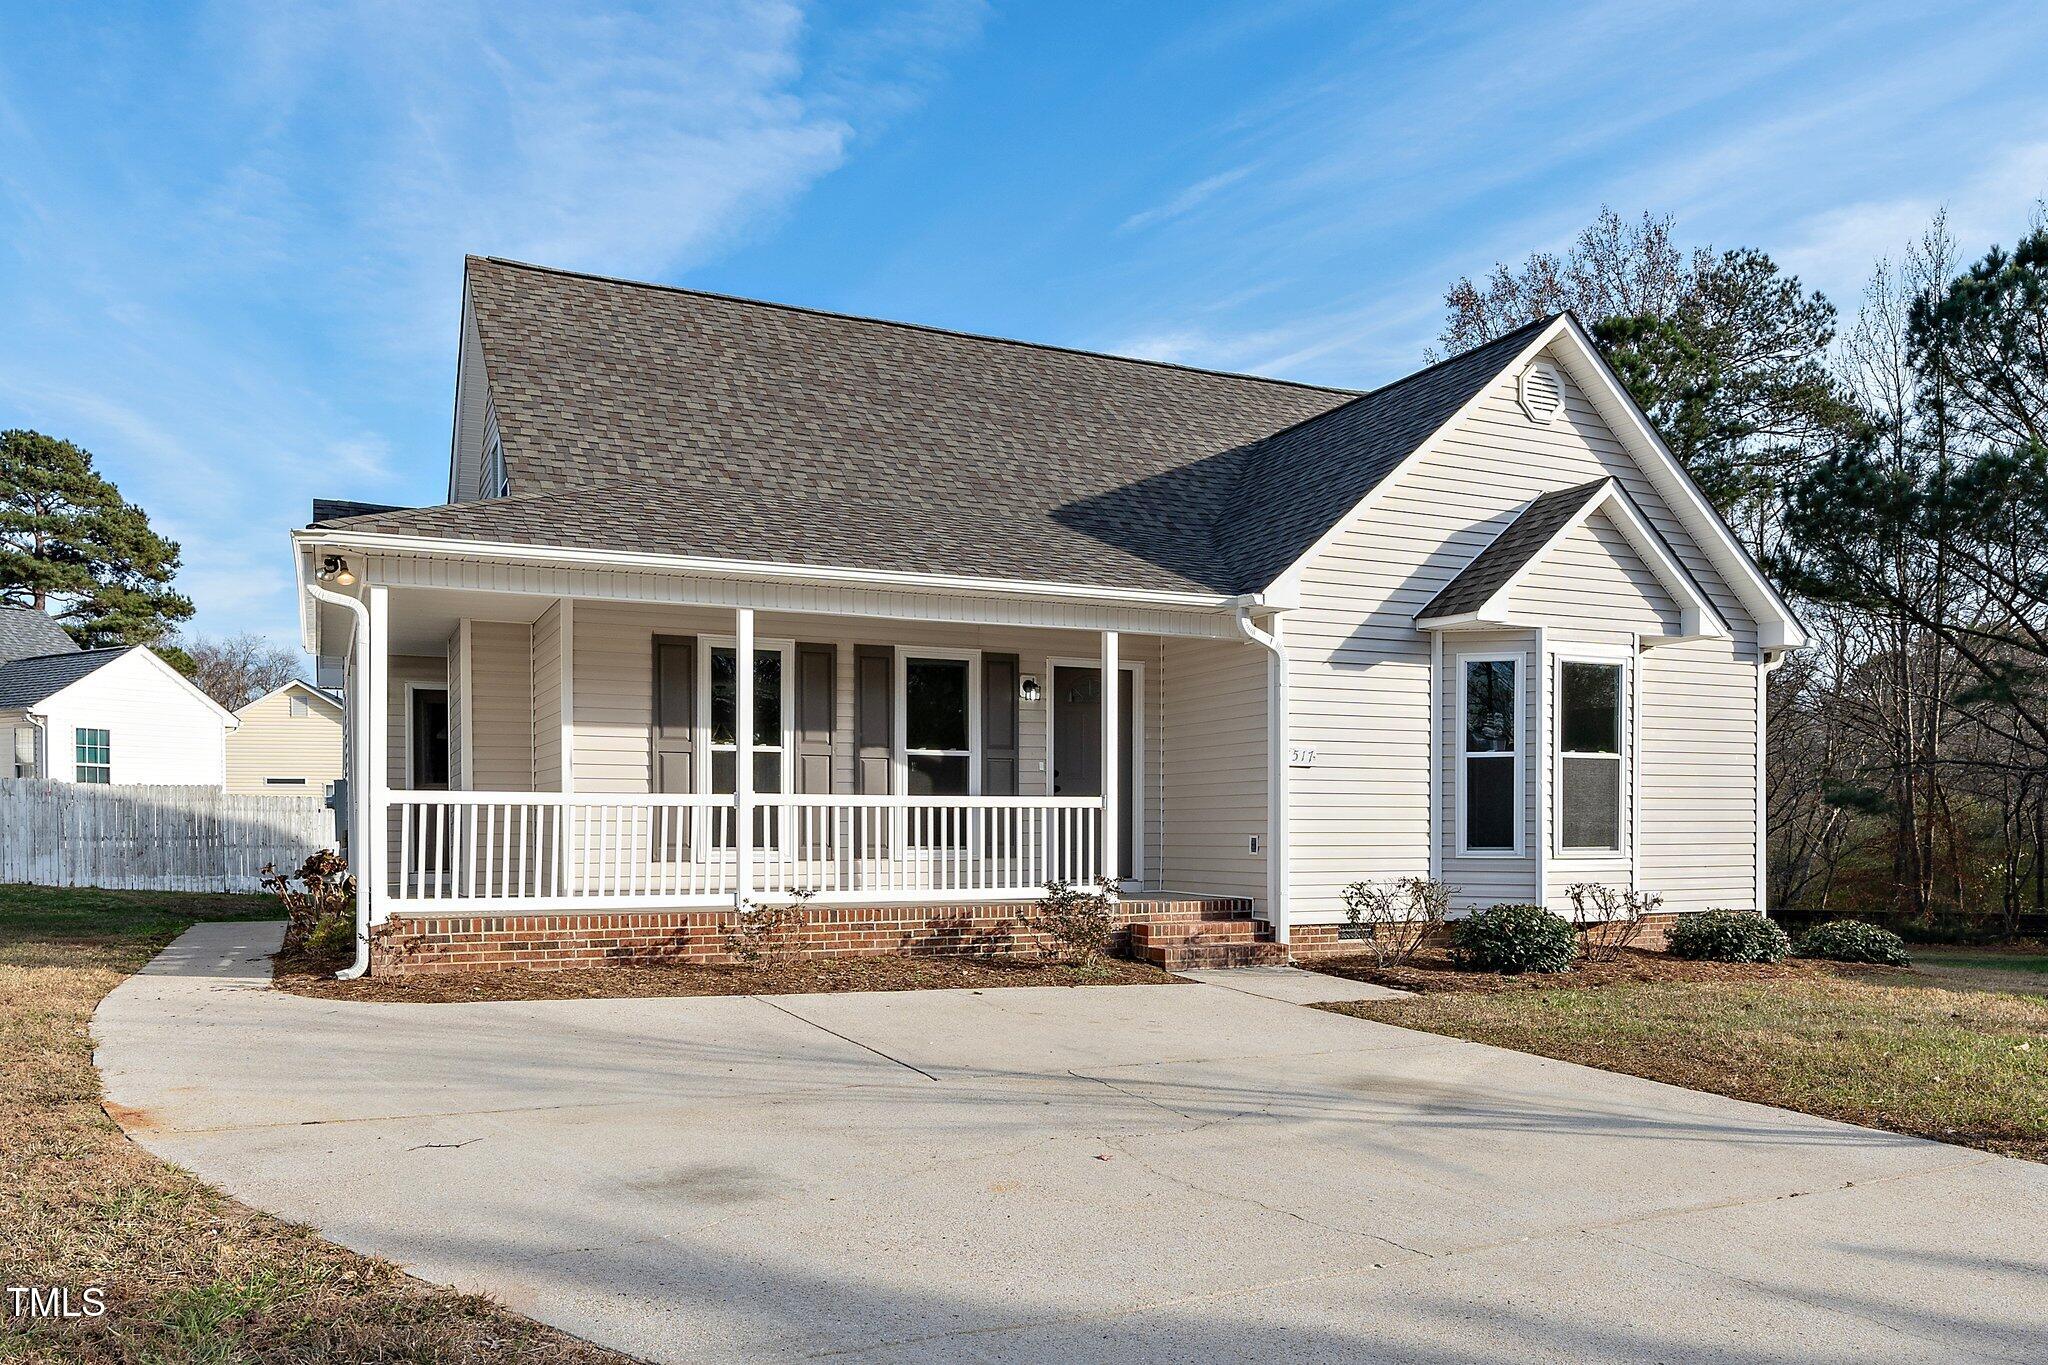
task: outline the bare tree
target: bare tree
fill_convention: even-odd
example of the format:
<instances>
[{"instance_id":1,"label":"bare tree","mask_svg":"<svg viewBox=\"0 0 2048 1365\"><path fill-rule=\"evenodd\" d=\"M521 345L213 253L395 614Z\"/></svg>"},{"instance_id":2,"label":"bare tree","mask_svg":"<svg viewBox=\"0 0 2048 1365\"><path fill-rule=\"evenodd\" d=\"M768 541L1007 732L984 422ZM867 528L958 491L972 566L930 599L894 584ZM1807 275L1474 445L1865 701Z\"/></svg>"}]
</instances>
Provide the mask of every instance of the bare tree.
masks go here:
<instances>
[{"instance_id":1,"label":"bare tree","mask_svg":"<svg viewBox=\"0 0 2048 1365\"><path fill-rule=\"evenodd\" d=\"M1462 276L1445 292L1447 318L1432 359L1487 342L1535 319L1569 309L1589 325L1607 317L1669 316L1697 296L1700 275L1712 259L1705 249L1686 254L1672 242L1673 218L1643 213L1638 221L1627 222L1606 206L1564 253L1534 252L1516 270L1498 262L1482 283Z\"/></svg>"},{"instance_id":2,"label":"bare tree","mask_svg":"<svg viewBox=\"0 0 2048 1365\"><path fill-rule=\"evenodd\" d=\"M173 642L192 661L192 681L223 707L233 711L299 677L303 671L301 655L254 633L247 632L223 638L196 637Z\"/></svg>"}]
</instances>

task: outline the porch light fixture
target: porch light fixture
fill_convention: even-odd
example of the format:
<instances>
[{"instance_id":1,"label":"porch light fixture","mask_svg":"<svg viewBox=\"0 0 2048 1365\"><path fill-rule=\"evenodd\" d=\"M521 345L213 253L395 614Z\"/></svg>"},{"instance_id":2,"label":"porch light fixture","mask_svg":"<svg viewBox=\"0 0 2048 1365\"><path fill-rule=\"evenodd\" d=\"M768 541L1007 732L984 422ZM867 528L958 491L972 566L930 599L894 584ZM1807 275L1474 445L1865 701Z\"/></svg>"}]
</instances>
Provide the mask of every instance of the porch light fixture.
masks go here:
<instances>
[{"instance_id":1,"label":"porch light fixture","mask_svg":"<svg viewBox=\"0 0 2048 1365\"><path fill-rule=\"evenodd\" d=\"M356 576L349 567L345 559L337 555L325 556L316 577L321 581L331 581L342 587L352 586L357 580Z\"/></svg>"},{"instance_id":2,"label":"porch light fixture","mask_svg":"<svg viewBox=\"0 0 2048 1365\"><path fill-rule=\"evenodd\" d=\"M1043 690L1039 681L1035 676L1025 675L1020 679L1019 688L1019 694L1022 700L1028 703L1034 704L1040 701L1043 695Z\"/></svg>"}]
</instances>

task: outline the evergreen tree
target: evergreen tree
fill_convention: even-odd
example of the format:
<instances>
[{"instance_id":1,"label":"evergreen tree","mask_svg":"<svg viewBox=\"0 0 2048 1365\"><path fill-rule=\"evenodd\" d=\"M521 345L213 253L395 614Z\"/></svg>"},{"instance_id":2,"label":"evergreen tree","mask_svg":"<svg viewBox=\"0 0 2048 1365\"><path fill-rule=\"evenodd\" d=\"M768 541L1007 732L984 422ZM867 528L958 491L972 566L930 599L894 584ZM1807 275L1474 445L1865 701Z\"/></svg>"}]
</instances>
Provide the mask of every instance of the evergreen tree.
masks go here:
<instances>
[{"instance_id":1,"label":"evergreen tree","mask_svg":"<svg viewBox=\"0 0 2048 1365\"><path fill-rule=\"evenodd\" d=\"M94 469L91 454L70 442L25 429L0 431L0 602L53 612L82 645L150 644L193 613L192 602L169 586L180 565L178 544L152 531L145 511L123 499L115 486Z\"/></svg>"}]
</instances>

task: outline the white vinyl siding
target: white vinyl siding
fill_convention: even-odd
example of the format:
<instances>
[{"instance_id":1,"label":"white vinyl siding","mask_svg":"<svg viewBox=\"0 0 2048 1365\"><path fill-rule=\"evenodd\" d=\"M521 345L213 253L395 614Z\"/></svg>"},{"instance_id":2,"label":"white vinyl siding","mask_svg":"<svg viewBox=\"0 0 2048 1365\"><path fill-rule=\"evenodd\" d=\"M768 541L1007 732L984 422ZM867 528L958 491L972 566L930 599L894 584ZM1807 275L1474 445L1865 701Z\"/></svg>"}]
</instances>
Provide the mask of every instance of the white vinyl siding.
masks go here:
<instances>
[{"instance_id":1,"label":"white vinyl siding","mask_svg":"<svg viewBox=\"0 0 2048 1365\"><path fill-rule=\"evenodd\" d=\"M521 623L471 621L469 634L470 652L466 713L467 757L474 770L465 773L465 788L482 791L526 791L532 789L534 766L532 712L532 647L529 627Z\"/></svg>"},{"instance_id":2,"label":"white vinyl siding","mask_svg":"<svg viewBox=\"0 0 2048 1365\"><path fill-rule=\"evenodd\" d=\"M227 791L239 793L271 793L323 795L329 785L343 776L341 707L292 687L258 699L236 713L242 725L226 737Z\"/></svg>"},{"instance_id":3,"label":"white vinyl siding","mask_svg":"<svg viewBox=\"0 0 2048 1365\"><path fill-rule=\"evenodd\" d=\"M75 780L77 729L106 730L110 750L109 781L117 785L157 784L225 786L227 722L159 659L137 649L114 659L30 709L44 718L46 775L59 780Z\"/></svg>"},{"instance_id":4,"label":"white vinyl siding","mask_svg":"<svg viewBox=\"0 0 2048 1365\"><path fill-rule=\"evenodd\" d=\"M537 791L562 791L562 746L561 741L562 659L561 655L563 607L559 602L546 609L531 626L531 699L530 738L532 758L531 787Z\"/></svg>"},{"instance_id":5,"label":"white vinyl siding","mask_svg":"<svg viewBox=\"0 0 2048 1365\"><path fill-rule=\"evenodd\" d=\"M573 760L577 792L644 792L649 790L653 636L731 636L732 612L712 609L641 607L579 601L573 610ZM1017 654L1022 674L1038 678L1046 691L1039 703L1019 703L1019 795L1048 795L1046 720L1052 703L1049 658L1088 660L1099 652L1099 637L1089 632L971 626L758 612L756 638L834 645L837 658L833 770L836 790L849 792L853 783L853 656L855 644L886 645L913 652L920 647ZM1144 665L1143 845L1146 882L1161 885L1163 850L1161 775L1166 765L1159 640L1126 634L1120 638L1121 662Z\"/></svg>"},{"instance_id":6,"label":"white vinyl siding","mask_svg":"<svg viewBox=\"0 0 2048 1365\"><path fill-rule=\"evenodd\" d=\"M1166 640L1163 645L1165 731L1163 797L1166 815L1163 884L1190 894L1249 897L1263 907L1267 896L1268 652L1248 642ZM1251 853L1252 838L1259 839L1260 852Z\"/></svg>"},{"instance_id":7,"label":"white vinyl siding","mask_svg":"<svg viewBox=\"0 0 2048 1365\"><path fill-rule=\"evenodd\" d=\"M1756 630L1740 604L1567 375L1564 411L1547 427L1530 422L1516 401L1516 376L1503 375L1462 423L1393 483L1303 570L1300 608L1286 617L1293 697L1289 742L1316 746L1315 768L1292 773L1293 915L1302 922L1340 920L1342 886L1359 879L1424 874L1429 866L1429 637L1413 627L1412 616L1537 494L1615 476L1730 625L1734 639L1650 647L1642 668L1640 883L1678 910L1754 904ZM1573 641L1625 646L1636 631L1659 636L1676 620L1668 592L1643 578L1642 562L1601 517L1560 547L1567 555L1526 580L1518 604L1544 626L1548 650L1569 652ZM1526 704L1531 805L1525 840L1530 858L1487 862L1456 860L1452 782L1441 786L1443 874L1467 905L1528 898L1534 890L1537 823L1551 748L1532 733L1550 709ZM1533 650L1534 633L1446 633L1445 668L1458 652L1512 643ZM1438 710L1446 779L1453 706ZM1568 868L1553 857L1546 868L1554 897ZM1625 880L1629 864L1622 858L1604 865ZM1592 574L1583 593L1573 586L1579 572ZM1531 669L1548 689L1551 669Z\"/></svg>"}]
</instances>

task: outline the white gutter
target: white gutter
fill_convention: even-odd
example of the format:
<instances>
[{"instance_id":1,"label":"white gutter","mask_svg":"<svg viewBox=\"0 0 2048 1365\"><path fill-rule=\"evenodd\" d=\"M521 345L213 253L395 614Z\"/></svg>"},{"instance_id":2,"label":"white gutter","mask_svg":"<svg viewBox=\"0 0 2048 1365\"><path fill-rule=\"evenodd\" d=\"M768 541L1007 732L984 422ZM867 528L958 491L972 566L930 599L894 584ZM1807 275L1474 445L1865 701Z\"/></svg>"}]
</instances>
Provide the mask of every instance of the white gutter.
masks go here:
<instances>
[{"instance_id":1,"label":"white gutter","mask_svg":"<svg viewBox=\"0 0 2048 1365\"><path fill-rule=\"evenodd\" d=\"M1242 636L1269 652L1268 747L1268 818L1267 847L1269 916L1277 943L1289 943L1288 777L1287 726L1289 693L1287 656L1281 638L1281 619L1276 613L1270 633L1252 624L1250 603L1258 600L1254 595L1238 604L1235 619Z\"/></svg>"},{"instance_id":2,"label":"white gutter","mask_svg":"<svg viewBox=\"0 0 2048 1365\"><path fill-rule=\"evenodd\" d=\"M369 842L368 829L371 818L368 761L370 732L368 683L370 635L368 607L358 598L333 591L311 580L300 584L315 599L348 609L355 616L354 649L356 656L353 695L348 699L353 709L351 759L358 771L350 779L352 856L358 856ZM357 870L356 953L351 966L336 973L338 980L355 980L367 972L370 959L370 903L373 878Z\"/></svg>"},{"instance_id":3,"label":"white gutter","mask_svg":"<svg viewBox=\"0 0 2048 1365\"><path fill-rule=\"evenodd\" d=\"M1768 676L1785 662L1786 651L1761 650L1762 659L1758 666L1758 678L1756 712L1756 886L1755 897L1757 914L1768 915L1768 811L1766 751Z\"/></svg>"},{"instance_id":4,"label":"white gutter","mask_svg":"<svg viewBox=\"0 0 2048 1365\"><path fill-rule=\"evenodd\" d=\"M345 531L301 530L293 532L294 542L307 547L340 547L368 553L403 553L487 560L702 574L734 578L859 587L988 594L1169 609L1229 610L1247 601L1262 601L1258 594L1235 595L1120 588L1107 585L1066 584L965 576L641 553L556 546L349 533Z\"/></svg>"}]
</instances>

